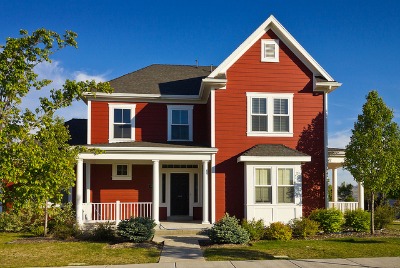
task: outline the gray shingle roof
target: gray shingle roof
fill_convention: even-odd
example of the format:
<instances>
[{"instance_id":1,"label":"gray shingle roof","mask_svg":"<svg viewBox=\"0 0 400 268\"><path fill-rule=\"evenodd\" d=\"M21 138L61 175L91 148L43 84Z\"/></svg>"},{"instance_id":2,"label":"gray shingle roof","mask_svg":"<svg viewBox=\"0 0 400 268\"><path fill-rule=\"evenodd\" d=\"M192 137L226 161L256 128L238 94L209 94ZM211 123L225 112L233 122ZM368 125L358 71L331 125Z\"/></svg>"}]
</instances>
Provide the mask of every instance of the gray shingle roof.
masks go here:
<instances>
[{"instance_id":1,"label":"gray shingle roof","mask_svg":"<svg viewBox=\"0 0 400 268\"><path fill-rule=\"evenodd\" d=\"M243 153L242 156L264 156L268 157L281 156L291 156L295 157L300 156L309 156L306 154L290 148L281 144L258 144Z\"/></svg>"},{"instance_id":2,"label":"gray shingle roof","mask_svg":"<svg viewBox=\"0 0 400 268\"><path fill-rule=\"evenodd\" d=\"M127 74L109 81L114 90L115 93L153 94L170 95L198 95L202 79L208 76L211 72L211 66L204 66L174 65L165 65L155 64Z\"/></svg>"}]
</instances>

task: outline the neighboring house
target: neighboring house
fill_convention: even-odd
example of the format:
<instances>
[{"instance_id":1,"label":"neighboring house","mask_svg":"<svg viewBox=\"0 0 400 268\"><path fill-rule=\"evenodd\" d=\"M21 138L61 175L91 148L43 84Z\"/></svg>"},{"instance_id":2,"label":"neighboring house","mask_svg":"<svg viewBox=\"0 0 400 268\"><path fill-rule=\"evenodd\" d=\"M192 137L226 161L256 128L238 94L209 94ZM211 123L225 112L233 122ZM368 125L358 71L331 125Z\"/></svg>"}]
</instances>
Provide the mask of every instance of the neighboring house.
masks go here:
<instances>
[{"instance_id":1,"label":"neighboring house","mask_svg":"<svg viewBox=\"0 0 400 268\"><path fill-rule=\"evenodd\" d=\"M326 193L327 150L327 95L341 85L332 78L306 51L272 15L216 68L209 66L152 65L109 81L115 91L111 94L87 93L84 97L88 107L87 136L87 147L103 149L103 154L80 154L77 166L76 204L78 221L118 220L133 215L151 216L156 222L175 219L190 220L199 220L203 223L213 223L227 213L239 218L264 219L267 223L301 217L313 209L327 206Z\"/></svg>"}]
</instances>

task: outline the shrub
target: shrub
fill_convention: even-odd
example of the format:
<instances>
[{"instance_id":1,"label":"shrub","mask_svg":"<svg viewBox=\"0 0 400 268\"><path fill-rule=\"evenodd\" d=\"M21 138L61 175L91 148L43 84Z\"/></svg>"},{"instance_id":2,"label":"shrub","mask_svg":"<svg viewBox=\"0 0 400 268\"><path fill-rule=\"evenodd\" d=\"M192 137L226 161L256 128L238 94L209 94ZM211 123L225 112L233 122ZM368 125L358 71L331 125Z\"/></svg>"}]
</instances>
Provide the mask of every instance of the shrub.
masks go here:
<instances>
[{"instance_id":1,"label":"shrub","mask_svg":"<svg viewBox=\"0 0 400 268\"><path fill-rule=\"evenodd\" d=\"M31 208L28 206L25 208L23 208L17 211L12 209L6 212L0 213L0 231L7 232L30 232L37 229L37 227L41 225L41 221L45 216L39 211Z\"/></svg>"},{"instance_id":2,"label":"shrub","mask_svg":"<svg viewBox=\"0 0 400 268\"><path fill-rule=\"evenodd\" d=\"M326 233L340 232L343 224L344 222L343 214L340 210L333 208L329 208L331 209L317 209L311 212L309 218L310 219L315 221L319 223L320 228Z\"/></svg>"},{"instance_id":3,"label":"shrub","mask_svg":"<svg viewBox=\"0 0 400 268\"><path fill-rule=\"evenodd\" d=\"M289 225L287 225L281 222L275 222L273 223L272 223L266 228L265 237L268 240L276 240L287 241L291 239L292 237L292 231Z\"/></svg>"},{"instance_id":4,"label":"shrub","mask_svg":"<svg viewBox=\"0 0 400 268\"><path fill-rule=\"evenodd\" d=\"M91 230L90 239L97 241L111 241L115 240L115 230L113 224L109 223L111 222L107 222L105 223L100 223L96 224L94 228Z\"/></svg>"},{"instance_id":5,"label":"shrub","mask_svg":"<svg viewBox=\"0 0 400 268\"><path fill-rule=\"evenodd\" d=\"M387 204L385 205L381 205L375 208L374 219L374 227L377 229L381 229L385 228L394 221L395 217L395 212L393 208L389 205Z\"/></svg>"},{"instance_id":6,"label":"shrub","mask_svg":"<svg viewBox=\"0 0 400 268\"><path fill-rule=\"evenodd\" d=\"M257 241L263 238L265 234L265 228L264 221L261 219L256 221L255 219L254 219L250 221L243 219L242 223L242 227L249 233L250 239L252 241Z\"/></svg>"},{"instance_id":7,"label":"shrub","mask_svg":"<svg viewBox=\"0 0 400 268\"><path fill-rule=\"evenodd\" d=\"M24 226L24 225L17 214L12 211L8 211L10 212L4 212L0 214L0 232L19 232L23 230Z\"/></svg>"},{"instance_id":8,"label":"shrub","mask_svg":"<svg viewBox=\"0 0 400 268\"><path fill-rule=\"evenodd\" d=\"M156 225L153 219L146 218L140 217L135 218L131 218L120 222L117 227L117 231L118 235L125 239L136 243L145 241L149 240L153 237L154 233L154 229L153 229Z\"/></svg>"},{"instance_id":9,"label":"shrub","mask_svg":"<svg viewBox=\"0 0 400 268\"><path fill-rule=\"evenodd\" d=\"M209 232L209 236L210 240L214 243L221 244L241 244L248 243L250 239L249 234L246 230L239 225L239 220L233 216L229 216L229 214L225 214L223 218L216 222L212 227Z\"/></svg>"},{"instance_id":10,"label":"shrub","mask_svg":"<svg viewBox=\"0 0 400 268\"><path fill-rule=\"evenodd\" d=\"M49 234L50 234L57 238L61 239L65 239L77 236L79 233L79 229L77 225L76 219L75 212L72 207L72 203L68 203L60 207L53 207L48 209L49 220L48 223Z\"/></svg>"},{"instance_id":11,"label":"shrub","mask_svg":"<svg viewBox=\"0 0 400 268\"><path fill-rule=\"evenodd\" d=\"M293 219L289 224L292 230L293 236L304 238L311 236L313 236L318 232L319 228L319 223L313 220L311 220L307 218L303 218L299 219Z\"/></svg>"},{"instance_id":12,"label":"shrub","mask_svg":"<svg viewBox=\"0 0 400 268\"><path fill-rule=\"evenodd\" d=\"M354 231L359 232L364 232L369 230L370 226L370 213L361 209L357 209L357 210L350 211L352 210L347 210L344 215L345 222L345 226L348 227L352 228Z\"/></svg>"}]
</instances>

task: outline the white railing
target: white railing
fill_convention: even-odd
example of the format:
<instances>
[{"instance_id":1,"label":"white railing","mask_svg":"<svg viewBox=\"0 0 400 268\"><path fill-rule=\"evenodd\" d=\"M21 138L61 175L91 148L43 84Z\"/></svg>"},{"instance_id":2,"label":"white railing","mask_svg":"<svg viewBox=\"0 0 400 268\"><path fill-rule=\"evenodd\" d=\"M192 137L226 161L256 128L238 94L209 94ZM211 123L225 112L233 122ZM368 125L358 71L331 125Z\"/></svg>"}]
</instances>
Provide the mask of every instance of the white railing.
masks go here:
<instances>
[{"instance_id":1,"label":"white railing","mask_svg":"<svg viewBox=\"0 0 400 268\"><path fill-rule=\"evenodd\" d=\"M128 219L131 217L142 217L151 218L152 214L152 202L123 202L117 201L114 203L83 203L83 218L82 216L84 222L105 222L110 221L118 223L122 220Z\"/></svg>"},{"instance_id":2,"label":"white railing","mask_svg":"<svg viewBox=\"0 0 400 268\"><path fill-rule=\"evenodd\" d=\"M347 210L354 210L358 209L359 205L358 202L329 202L329 208L336 208L343 212L345 212Z\"/></svg>"}]
</instances>

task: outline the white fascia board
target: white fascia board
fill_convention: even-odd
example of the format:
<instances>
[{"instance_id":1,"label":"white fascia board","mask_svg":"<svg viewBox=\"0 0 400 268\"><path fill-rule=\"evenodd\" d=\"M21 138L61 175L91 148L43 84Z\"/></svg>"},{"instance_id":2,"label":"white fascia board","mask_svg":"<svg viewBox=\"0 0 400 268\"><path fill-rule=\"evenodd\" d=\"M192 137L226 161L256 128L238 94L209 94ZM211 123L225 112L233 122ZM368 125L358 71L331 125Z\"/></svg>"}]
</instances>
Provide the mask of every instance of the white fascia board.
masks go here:
<instances>
[{"instance_id":1,"label":"white fascia board","mask_svg":"<svg viewBox=\"0 0 400 268\"><path fill-rule=\"evenodd\" d=\"M279 22L272 14L268 19L255 30L242 44L211 73L208 77L211 78L215 77L221 73L225 73L254 43L258 40L271 28L274 32L289 48L306 66L316 74L322 75L326 79L329 81L335 81L312 57L296 40Z\"/></svg>"},{"instance_id":2,"label":"white fascia board","mask_svg":"<svg viewBox=\"0 0 400 268\"><path fill-rule=\"evenodd\" d=\"M310 162L311 160L311 156L242 156L238 157L237 162Z\"/></svg>"},{"instance_id":3,"label":"white fascia board","mask_svg":"<svg viewBox=\"0 0 400 268\"><path fill-rule=\"evenodd\" d=\"M151 94L144 94L122 93L97 93L85 92L84 97L88 100L92 100L94 99L106 101L134 101L157 102L180 102L185 101L198 102L202 101L199 95L173 95Z\"/></svg>"},{"instance_id":4,"label":"white fascia board","mask_svg":"<svg viewBox=\"0 0 400 268\"><path fill-rule=\"evenodd\" d=\"M79 158L85 160L109 160L107 161L116 160L165 160L170 161L174 160L183 161L211 161L212 157L212 154L177 154L179 153L173 154L160 154L154 153L150 154L146 153L136 153L132 154L124 153L109 153L97 154L87 153L79 154Z\"/></svg>"}]
</instances>

